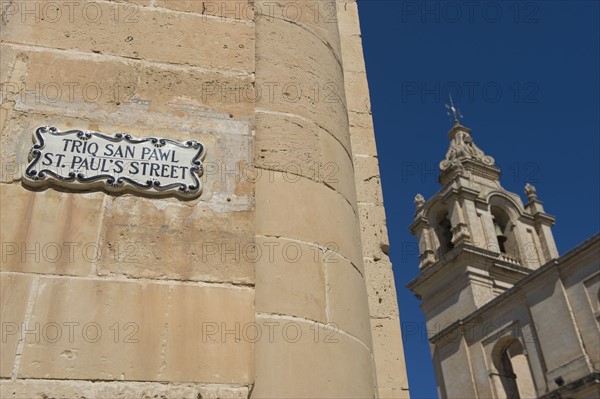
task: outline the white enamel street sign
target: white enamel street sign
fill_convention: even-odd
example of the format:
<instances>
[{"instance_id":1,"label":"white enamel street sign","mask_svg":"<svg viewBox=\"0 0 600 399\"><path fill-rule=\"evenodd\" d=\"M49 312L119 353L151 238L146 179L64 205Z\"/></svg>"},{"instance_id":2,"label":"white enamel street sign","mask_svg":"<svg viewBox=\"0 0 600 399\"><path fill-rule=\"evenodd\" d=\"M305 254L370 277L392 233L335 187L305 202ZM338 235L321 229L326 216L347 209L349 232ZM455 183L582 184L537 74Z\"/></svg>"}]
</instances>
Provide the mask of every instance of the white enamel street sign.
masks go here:
<instances>
[{"instance_id":1,"label":"white enamel street sign","mask_svg":"<svg viewBox=\"0 0 600 399\"><path fill-rule=\"evenodd\" d=\"M32 187L55 185L75 190L103 189L110 192L122 192L129 191L142 193L148 195L174 195L186 199L198 197L201 193L201 183L199 179L203 172L202 161L206 153L204 145L194 140L179 142L168 139L154 138L137 138L121 133L110 136L95 132L76 130L62 132L53 127L38 127L33 134L34 144L29 153L30 162L23 174L23 183Z\"/></svg>"}]
</instances>

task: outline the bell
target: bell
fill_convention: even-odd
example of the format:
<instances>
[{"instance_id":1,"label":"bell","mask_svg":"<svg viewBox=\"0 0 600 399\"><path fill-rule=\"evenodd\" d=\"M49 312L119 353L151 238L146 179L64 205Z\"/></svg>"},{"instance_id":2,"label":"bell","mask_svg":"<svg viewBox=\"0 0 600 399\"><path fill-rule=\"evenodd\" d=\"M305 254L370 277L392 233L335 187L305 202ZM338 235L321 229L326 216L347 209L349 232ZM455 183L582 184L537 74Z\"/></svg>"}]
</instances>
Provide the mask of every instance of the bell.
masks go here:
<instances>
[{"instance_id":1,"label":"bell","mask_svg":"<svg viewBox=\"0 0 600 399\"><path fill-rule=\"evenodd\" d=\"M507 237L504 235L502 230L499 224L495 221L494 222L494 226L496 235L498 240L501 245L505 243L507 241Z\"/></svg>"}]
</instances>

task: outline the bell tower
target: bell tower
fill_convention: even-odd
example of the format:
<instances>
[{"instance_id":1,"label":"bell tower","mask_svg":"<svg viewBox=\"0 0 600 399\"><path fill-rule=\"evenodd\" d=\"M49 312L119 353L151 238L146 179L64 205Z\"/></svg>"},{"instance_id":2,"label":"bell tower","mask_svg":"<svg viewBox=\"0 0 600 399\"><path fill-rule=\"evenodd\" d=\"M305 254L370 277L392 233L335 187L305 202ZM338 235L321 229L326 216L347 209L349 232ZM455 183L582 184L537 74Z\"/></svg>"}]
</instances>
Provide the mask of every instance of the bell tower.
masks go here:
<instances>
[{"instance_id":1,"label":"bell tower","mask_svg":"<svg viewBox=\"0 0 600 399\"><path fill-rule=\"evenodd\" d=\"M551 229L555 219L544 211L543 204L537 197L536 189L528 183L525 188L527 203L523 203L519 195L505 190L500 183L500 170L496 167L494 158L484 153L475 143L470 129L460 124L456 115L457 110L452 106L456 121L448 134L450 145L445 157L439 164L440 171L439 182L443 187L432 197L427 200L419 194L415 197L416 213L409 230L418 238L420 258L420 275L407 286L422 300L422 307L426 317L428 331L438 331L468 315L501 294L530 273L558 256Z\"/></svg>"}]
</instances>

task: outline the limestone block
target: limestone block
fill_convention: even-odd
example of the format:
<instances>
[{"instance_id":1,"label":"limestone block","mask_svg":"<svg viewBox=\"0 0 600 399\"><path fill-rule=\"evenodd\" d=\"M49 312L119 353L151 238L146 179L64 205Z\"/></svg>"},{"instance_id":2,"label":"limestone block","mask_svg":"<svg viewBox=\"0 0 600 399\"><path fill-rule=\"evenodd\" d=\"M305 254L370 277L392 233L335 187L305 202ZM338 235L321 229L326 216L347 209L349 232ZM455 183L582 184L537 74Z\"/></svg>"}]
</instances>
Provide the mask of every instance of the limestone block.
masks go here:
<instances>
[{"instance_id":1,"label":"limestone block","mask_svg":"<svg viewBox=\"0 0 600 399\"><path fill-rule=\"evenodd\" d=\"M313 35L318 37L334 51L336 59L341 62L340 40L338 30L337 5L335 0L323 0L312 2L308 1L286 0L282 0L275 2L267 0L259 0L254 3L256 10L256 21L263 20L269 22L276 20L282 20L291 24L300 26L309 32Z\"/></svg>"},{"instance_id":2,"label":"limestone block","mask_svg":"<svg viewBox=\"0 0 600 399\"><path fill-rule=\"evenodd\" d=\"M372 116L369 114L350 112L348 112L349 117L351 141L353 153L354 154L377 156L376 141L373 128Z\"/></svg>"},{"instance_id":3,"label":"limestone block","mask_svg":"<svg viewBox=\"0 0 600 399\"><path fill-rule=\"evenodd\" d=\"M473 380L470 372L464 372L469 369L469 353L463 337L459 337L459 339L453 339L444 346L436 345L431 354L439 359L439 370L443 376L444 380L451 380L452 384L447 385L445 390L442 394L449 398L466 398L477 397Z\"/></svg>"},{"instance_id":4,"label":"limestone block","mask_svg":"<svg viewBox=\"0 0 600 399\"><path fill-rule=\"evenodd\" d=\"M322 156L320 152L320 128L313 122L290 115L283 115L260 112L256 113L256 130L261 133L256 135L255 162L256 166L262 168L282 171L287 173L300 175L319 181L318 169L322 162Z\"/></svg>"},{"instance_id":5,"label":"limestone block","mask_svg":"<svg viewBox=\"0 0 600 399\"><path fill-rule=\"evenodd\" d=\"M365 276L368 295L369 311L371 317L383 318L385 317L398 318L398 304L392 266L387 255L378 261L371 259L365 259Z\"/></svg>"},{"instance_id":6,"label":"limestone block","mask_svg":"<svg viewBox=\"0 0 600 399\"><path fill-rule=\"evenodd\" d=\"M345 87L347 102L347 106L348 110L363 113L371 113L369 89L365 73L359 72L345 71Z\"/></svg>"},{"instance_id":7,"label":"limestone block","mask_svg":"<svg viewBox=\"0 0 600 399\"><path fill-rule=\"evenodd\" d=\"M263 336L271 330L273 339L262 339L256 343L257 358L256 367L256 383L252 397L257 398L327 398L331 397L350 398L369 398L375 396L371 355L368 349L357 341L340 332L312 323L297 320L262 316L257 320L263 327Z\"/></svg>"},{"instance_id":8,"label":"limestone block","mask_svg":"<svg viewBox=\"0 0 600 399\"><path fill-rule=\"evenodd\" d=\"M369 311L365 281L355 268L351 266L348 262L340 260L339 262L326 264L327 282L327 297L329 321L333 323L341 329L356 337L368 347L372 347L370 326L369 321Z\"/></svg>"},{"instance_id":9,"label":"limestone block","mask_svg":"<svg viewBox=\"0 0 600 399\"><path fill-rule=\"evenodd\" d=\"M0 133L0 181L3 183L10 183L19 181L28 164L28 155L33 143L32 136L37 126L30 126L29 119L30 115L11 109L6 111L6 119L3 124Z\"/></svg>"},{"instance_id":10,"label":"limestone block","mask_svg":"<svg viewBox=\"0 0 600 399\"><path fill-rule=\"evenodd\" d=\"M355 204L356 198L354 183L354 170L347 151L335 138L312 122L302 118L297 118L292 115L282 115L258 112L257 117L257 124L256 129L260 132L256 140L256 165L267 170L275 170L283 172L291 180L295 179L295 175L304 176L315 181L324 183L333 188L346 198L350 204Z\"/></svg>"},{"instance_id":11,"label":"limestone block","mask_svg":"<svg viewBox=\"0 0 600 399\"><path fill-rule=\"evenodd\" d=\"M341 35L340 39L341 41L343 65L344 65L344 71L363 73L366 73L365 63L363 53L362 41L360 36L351 36Z\"/></svg>"},{"instance_id":12,"label":"limestone block","mask_svg":"<svg viewBox=\"0 0 600 399\"><path fill-rule=\"evenodd\" d=\"M363 253L365 257L373 257L382 258L389 253L389 244L386 223L384 206L359 204L358 206L361 223L360 225L363 248Z\"/></svg>"},{"instance_id":13,"label":"limestone block","mask_svg":"<svg viewBox=\"0 0 600 399\"><path fill-rule=\"evenodd\" d=\"M271 40L258 40L257 50L261 55L257 60L257 86L262 89L262 95L257 100L257 106L273 111L294 114L313 121L338 139L350 153L347 116L345 105L344 82L340 63L336 59L332 49L315 36L309 34L299 26L275 18L271 22L261 19L257 23L257 32ZM287 43L296 43L292 47Z\"/></svg>"},{"instance_id":14,"label":"limestone block","mask_svg":"<svg viewBox=\"0 0 600 399\"><path fill-rule=\"evenodd\" d=\"M26 311L33 279L31 276L4 273L0 273L0 314L1 336L2 340L0 344L0 377L10 377L12 372L15 361L19 339L21 335L23 324L26 318Z\"/></svg>"},{"instance_id":15,"label":"limestone block","mask_svg":"<svg viewBox=\"0 0 600 399\"><path fill-rule=\"evenodd\" d=\"M99 260L108 255L108 249L99 239L102 212L105 195L101 193L81 193L77 196L51 189L37 192L31 191L18 184L1 184L0 193L2 206L0 210L0 220L3 230L3 241L1 271L7 271L75 275L89 275Z\"/></svg>"},{"instance_id":16,"label":"limestone block","mask_svg":"<svg viewBox=\"0 0 600 399\"><path fill-rule=\"evenodd\" d=\"M170 297L170 310L165 322L168 329L165 346L166 352L164 359L165 365L160 374L161 380L172 381L249 384L254 380L254 343L256 329L254 319L254 290L246 287L200 287L192 285L174 285Z\"/></svg>"},{"instance_id":17,"label":"limestone block","mask_svg":"<svg viewBox=\"0 0 600 399\"><path fill-rule=\"evenodd\" d=\"M111 380L118 379L156 381L160 374L164 348L163 336L165 332L164 319L168 309L169 285L60 278L41 278L28 329L32 330L37 327L39 334L27 334L19 374L19 378L46 378Z\"/></svg>"},{"instance_id":18,"label":"limestone block","mask_svg":"<svg viewBox=\"0 0 600 399\"><path fill-rule=\"evenodd\" d=\"M4 128L4 127L9 115L12 111L12 109L7 108L9 107L0 106L0 135ZM4 166L3 169L4 171Z\"/></svg>"},{"instance_id":19,"label":"limestone block","mask_svg":"<svg viewBox=\"0 0 600 399\"><path fill-rule=\"evenodd\" d=\"M3 32L5 42L31 45L92 53L112 55L144 60L249 72L254 71L254 25L239 23L232 24L222 20L189 13L175 13L148 7L134 7L127 12L115 14L115 6L109 2L97 2L92 6L74 5L71 13L64 13L59 21L49 18L36 20L33 16L23 19L18 15L10 16ZM65 2L60 2L61 9L70 10Z\"/></svg>"},{"instance_id":20,"label":"limestone block","mask_svg":"<svg viewBox=\"0 0 600 399\"><path fill-rule=\"evenodd\" d=\"M334 191L324 185L302 177L296 181L287 181L283 174L274 171L271 179L262 179L256 183L256 206L259 211L256 218L256 230L258 234L269 236L281 236L318 244L322 246L332 246L336 252L350 260L362 269L362 254L356 216L352 208L344 198ZM286 224L280 221L286 219Z\"/></svg>"},{"instance_id":21,"label":"limestone block","mask_svg":"<svg viewBox=\"0 0 600 399\"><path fill-rule=\"evenodd\" d=\"M256 262L256 286L261 288L256 291L255 307L257 312L284 314L323 322L327 322L326 314L325 283L324 269L323 265L324 257L322 250L316 247L293 241L272 237L256 237L256 244L260 249L260 256Z\"/></svg>"},{"instance_id":22,"label":"limestone block","mask_svg":"<svg viewBox=\"0 0 600 399\"><path fill-rule=\"evenodd\" d=\"M321 143L323 160L320 166L320 174L323 183L332 187L346 198L356 211L355 205L357 200L357 195L354 176L355 172L353 162L345 148L334 138L328 134L321 134Z\"/></svg>"},{"instance_id":23,"label":"limestone block","mask_svg":"<svg viewBox=\"0 0 600 399\"><path fill-rule=\"evenodd\" d=\"M210 342L207 338L206 324L235 328L237 322L241 327L253 320L252 302L253 294L252 289L236 287L156 284L152 283L53 278L42 278L30 321L30 329L39 325L40 335L27 335L19 374L20 378L50 378L77 379L210 382L231 382L246 384L252 373L252 344L246 340L235 341L235 337L227 336Z\"/></svg>"},{"instance_id":24,"label":"limestone block","mask_svg":"<svg viewBox=\"0 0 600 399\"><path fill-rule=\"evenodd\" d=\"M388 319L372 319L371 324L372 328L375 362L377 369L377 383L381 394L381 389L401 389L408 390L408 382L404 356L402 337L400 327L400 320L396 318ZM398 397L408 397L408 392L405 392L403 396Z\"/></svg>"},{"instance_id":25,"label":"limestone block","mask_svg":"<svg viewBox=\"0 0 600 399\"><path fill-rule=\"evenodd\" d=\"M379 397L381 399L409 399L410 397L408 389L386 388L382 388L378 387L378 391Z\"/></svg>"},{"instance_id":26,"label":"limestone block","mask_svg":"<svg viewBox=\"0 0 600 399\"><path fill-rule=\"evenodd\" d=\"M157 0L155 3L155 7L167 8L169 9L186 12L190 12L202 14L204 7L204 1L200 0Z\"/></svg>"},{"instance_id":27,"label":"limestone block","mask_svg":"<svg viewBox=\"0 0 600 399\"><path fill-rule=\"evenodd\" d=\"M338 26L341 37L342 36L361 35L360 25L357 2L353 0L348 1L339 1L337 17L338 17Z\"/></svg>"},{"instance_id":28,"label":"limestone block","mask_svg":"<svg viewBox=\"0 0 600 399\"><path fill-rule=\"evenodd\" d=\"M41 51L26 54L27 65L23 82L13 82L10 86L18 89L20 93L16 97L17 109L28 111L32 109L63 115L77 116L102 113L103 120L117 119L119 113L142 112L146 114L156 112L171 116L182 116L193 117L204 111L202 117L248 119L253 112L254 95L250 76L237 77L214 72L200 71L192 68L180 69L168 66L142 65L134 61L114 61L96 57L76 57L69 55ZM23 58L25 53L19 53Z\"/></svg>"},{"instance_id":29,"label":"limestone block","mask_svg":"<svg viewBox=\"0 0 600 399\"><path fill-rule=\"evenodd\" d=\"M352 127L351 125L350 130L353 153L356 155L372 156L372 157L377 155L377 151L375 138L374 133L372 128Z\"/></svg>"},{"instance_id":30,"label":"limestone block","mask_svg":"<svg viewBox=\"0 0 600 399\"><path fill-rule=\"evenodd\" d=\"M251 21L255 19L255 9L253 1L249 0L235 0L231 1L211 0L203 0L203 9L202 14L225 18L232 20ZM192 1L194 0L187 0Z\"/></svg>"},{"instance_id":31,"label":"limestone block","mask_svg":"<svg viewBox=\"0 0 600 399\"><path fill-rule=\"evenodd\" d=\"M357 198L359 203L368 203L382 205L383 203L383 198L378 160L376 157L354 157L354 162L356 173L356 178Z\"/></svg>"},{"instance_id":32,"label":"limestone block","mask_svg":"<svg viewBox=\"0 0 600 399\"><path fill-rule=\"evenodd\" d=\"M15 91L14 86L9 84L14 81L18 81L16 75L13 80L11 79L16 66L15 64L17 60L16 58L18 52L9 46L5 46L3 42L0 46L0 52L2 53L2 57L0 57L0 103L6 100Z\"/></svg>"},{"instance_id":33,"label":"limestone block","mask_svg":"<svg viewBox=\"0 0 600 399\"><path fill-rule=\"evenodd\" d=\"M110 0L118 3L127 4L131 4L139 6L148 6L150 5L152 0ZM123 11L128 10L130 11L134 9L132 8L125 8L124 6ZM91 15L91 10L90 13Z\"/></svg>"},{"instance_id":34,"label":"limestone block","mask_svg":"<svg viewBox=\"0 0 600 399\"><path fill-rule=\"evenodd\" d=\"M527 291L527 299L540 347L544 354L545 363L549 374L567 364L576 360L580 355L580 351L573 351L572 348L579 348L581 344L579 333L576 328L570 307L561 280L547 279L544 283L540 282L536 289ZM562 317L561 328L557 330L555 318L548 318L547 314L570 315L572 317Z\"/></svg>"},{"instance_id":35,"label":"limestone block","mask_svg":"<svg viewBox=\"0 0 600 399\"><path fill-rule=\"evenodd\" d=\"M196 399L200 397L207 399L244 399L248 397L249 390L247 386L231 386L214 384L164 383L121 381L112 381L108 382L96 381L64 380L32 380L3 380L0 386L0 396L21 399L42 398L46 397L60 399L83 398L108 398L121 399L138 398L149 399L153 398L170 399Z\"/></svg>"},{"instance_id":36,"label":"limestone block","mask_svg":"<svg viewBox=\"0 0 600 399\"><path fill-rule=\"evenodd\" d=\"M217 0L157 0L154 6L185 12L189 12L201 14L207 16L225 18L232 20L252 21L254 18L254 8L252 2L245 0L226 0L228 1Z\"/></svg>"},{"instance_id":37,"label":"limestone block","mask_svg":"<svg viewBox=\"0 0 600 399\"><path fill-rule=\"evenodd\" d=\"M195 206L179 202L175 200L163 201L127 195L113 198L107 201L103 229L102 240L111 250L110 255L101 261L98 267L100 275L119 275L160 279L195 280L223 282L250 283L254 282L254 264L253 260L254 232L253 224L254 214L250 212L216 212L205 206Z\"/></svg>"}]
</instances>

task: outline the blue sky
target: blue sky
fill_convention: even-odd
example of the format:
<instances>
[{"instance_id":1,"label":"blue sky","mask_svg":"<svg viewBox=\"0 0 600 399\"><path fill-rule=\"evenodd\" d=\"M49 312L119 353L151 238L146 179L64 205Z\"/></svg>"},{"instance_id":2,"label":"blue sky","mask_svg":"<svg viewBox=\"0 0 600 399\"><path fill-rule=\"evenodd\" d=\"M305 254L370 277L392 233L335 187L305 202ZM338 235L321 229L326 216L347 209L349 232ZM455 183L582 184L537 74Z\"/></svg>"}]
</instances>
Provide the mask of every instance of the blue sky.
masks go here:
<instances>
[{"instance_id":1,"label":"blue sky","mask_svg":"<svg viewBox=\"0 0 600 399\"><path fill-rule=\"evenodd\" d=\"M534 184L547 212L558 217L553 230L560 254L564 253L599 230L600 163L599 1L500 1L464 2L434 1L387 1L359 0L360 17L391 246L391 256L396 276L411 394L412 398L432 398L437 396L428 345L423 329L424 320L417 301L404 286L417 275L416 240L407 232L414 212L413 198L417 192L430 198L440 187L437 181L437 166L448 148L447 134L452 123L443 108L449 92L464 116L462 124L473 129L474 140L502 169L502 186L523 196L523 186L528 182Z\"/></svg>"}]
</instances>

